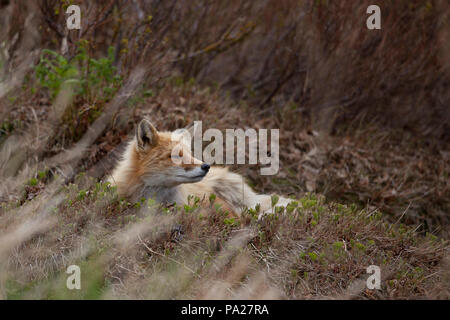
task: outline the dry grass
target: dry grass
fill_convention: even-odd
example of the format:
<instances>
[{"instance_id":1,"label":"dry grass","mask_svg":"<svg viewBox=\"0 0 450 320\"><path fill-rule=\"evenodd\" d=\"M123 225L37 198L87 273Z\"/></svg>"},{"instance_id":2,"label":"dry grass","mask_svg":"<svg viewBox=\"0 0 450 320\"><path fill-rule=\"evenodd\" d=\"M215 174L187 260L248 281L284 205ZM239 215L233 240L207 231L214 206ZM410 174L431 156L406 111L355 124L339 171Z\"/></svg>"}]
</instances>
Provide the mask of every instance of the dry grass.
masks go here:
<instances>
[{"instance_id":1,"label":"dry grass","mask_svg":"<svg viewBox=\"0 0 450 320\"><path fill-rule=\"evenodd\" d=\"M283 214L272 214L258 221L245 211L240 221L229 221L226 214L210 203L199 207L161 209L150 200L132 204L118 198L113 189L81 174L54 199L60 199L52 207L42 194L29 203L41 224L45 220L32 203L42 203L51 208L52 228L42 229L41 225L31 225L28 220L17 218L18 213L12 204L2 206L2 226L9 225L2 238L13 238L15 242L2 241L2 254L6 255L2 267L2 293L5 298L156 298L160 299L187 298L285 298L293 299L354 298L382 299L427 298L448 298L446 283L448 269L443 258L448 254L448 244L433 236L421 237L411 228L400 224L388 224L378 211L361 210L333 203L325 203L323 198L308 194L299 200L298 207L291 207ZM355 288L355 283L365 283L367 265L379 265L382 269L382 291L365 290L365 285ZM82 272L82 290L74 292L65 289L65 270L70 263L80 265ZM259 294L264 287L264 295Z\"/></svg>"},{"instance_id":2,"label":"dry grass","mask_svg":"<svg viewBox=\"0 0 450 320\"><path fill-rule=\"evenodd\" d=\"M17 0L1 7L0 70L0 298L45 298L234 299L449 299L449 135L449 11L445 1L382 1L383 30L369 33L364 27L368 2L340 1L189 1L109 1L98 3L79 1L84 15L82 32L64 31L64 1L43 0L27 5ZM100 181L107 176L128 137L141 117L150 117L159 129L173 130L202 119L204 128L280 128L280 173L273 177L260 177L258 166L234 166L258 192L283 194L298 199L298 208L257 221L246 211L240 221L226 219L226 215L209 203L187 208L159 208L150 199L132 205ZM75 88L67 87L54 96L40 85L32 66L37 64L43 48L50 48L71 62L82 45L91 59L104 58L109 47L113 47L115 72L123 79L113 97L105 99L94 92L73 96ZM82 291L67 291L65 268L74 263L82 269ZM382 267L382 290L365 289L366 267L373 263Z\"/></svg>"}]
</instances>

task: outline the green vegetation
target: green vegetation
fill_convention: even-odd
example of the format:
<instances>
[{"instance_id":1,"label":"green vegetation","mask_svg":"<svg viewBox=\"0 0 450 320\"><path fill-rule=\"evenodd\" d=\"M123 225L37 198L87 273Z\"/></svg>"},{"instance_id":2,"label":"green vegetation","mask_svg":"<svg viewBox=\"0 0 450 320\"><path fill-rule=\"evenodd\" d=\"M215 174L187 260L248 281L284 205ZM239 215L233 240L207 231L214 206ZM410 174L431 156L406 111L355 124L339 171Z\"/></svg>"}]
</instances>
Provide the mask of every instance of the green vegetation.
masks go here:
<instances>
[{"instance_id":1,"label":"green vegetation","mask_svg":"<svg viewBox=\"0 0 450 320\"><path fill-rule=\"evenodd\" d=\"M411 297L411 292L440 280L433 261L439 261L444 253L446 243L430 237L421 239L410 227L388 225L381 216L368 211L332 203L326 203L323 197L311 194L290 203L288 209L279 214L272 213L255 220L253 210L244 210L240 219L232 218L212 201L206 204L194 197L189 197L190 205L165 208L155 204L153 200L144 198L133 204L118 197L115 189L108 183L97 182L83 174L64 189L65 200L55 210L56 224L46 232L29 241L21 250L20 260L24 263L32 263L37 268L15 278L8 278L7 297L11 299L36 298L59 299L98 299L126 294L132 296L144 294L148 298L181 298L202 293L202 283L208 283L216 265L221 265L220 272L239 278L239 264L245 255L245 268L270 269L263 279L270 279L269 293L281 291L296 296L347 294L339 288L350 286L359 276L364 279L366 266L373 264L393 271L392 276L387 276L379 293L385 298ZM66 263L79 265L83 273L82 289L72 291L65 289ZM63 263L67 250L59 245L62 240L73 254L85 246L89 248L85 255ZM164 279L174 284L168 292L157 279ZM235 242L241 232L249 234L244 242ZM372 298L370 291L356 292L359 297ZM42 242L57 260L43 253ZM311 222L318 211L321 215L312 229ZM2 213L3 219L14 213L12 209ZM336 207L343 213L336 218ZM29 277L35 278L32 282L23 281ZM222 264L226 256L230 263ZM238 282L235 286L246 285Z\"/></svg>"},{"instance_id":2,"label":"green vegetation","mask_svg":"<svg viewBox=\"0 0 450 320\"><path fill-rule=\"evenodd\" d=\"M117 68L113 66L114 58L114 50L111 46L108 50L108 54L106 58L95 59L89 56L87 48L88 44L84 40L77 49L78 53L69 61L63 56L52 50L44 49L39 63L35 68L35 73L41 87L48 89L52 100L59 94L64 87L71 86L73 90L75 97L81 97L88 103L94 103L100 101L107 101L111 99L122 83L122 78L117 73Z\"/></svg>"}]
</instances>

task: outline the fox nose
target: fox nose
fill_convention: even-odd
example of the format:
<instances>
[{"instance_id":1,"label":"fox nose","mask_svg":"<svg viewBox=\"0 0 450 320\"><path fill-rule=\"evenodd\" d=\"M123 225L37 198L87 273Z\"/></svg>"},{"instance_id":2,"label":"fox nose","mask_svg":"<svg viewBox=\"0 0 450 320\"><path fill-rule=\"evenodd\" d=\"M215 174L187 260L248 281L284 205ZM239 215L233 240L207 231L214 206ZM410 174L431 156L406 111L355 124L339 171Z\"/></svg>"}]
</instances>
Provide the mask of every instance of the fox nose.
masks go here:
<instances>
[{"instance_id":1,"label":"fox nose","mask_svg":"<svg viewBox=\"0 0 450 320\"><path fill-rule=\"evenodd\" d=\"M201 169L207 172L209 171L210 167L210 165L206 163L205 163L201 165Z\"/></svg>"}]
</instances>

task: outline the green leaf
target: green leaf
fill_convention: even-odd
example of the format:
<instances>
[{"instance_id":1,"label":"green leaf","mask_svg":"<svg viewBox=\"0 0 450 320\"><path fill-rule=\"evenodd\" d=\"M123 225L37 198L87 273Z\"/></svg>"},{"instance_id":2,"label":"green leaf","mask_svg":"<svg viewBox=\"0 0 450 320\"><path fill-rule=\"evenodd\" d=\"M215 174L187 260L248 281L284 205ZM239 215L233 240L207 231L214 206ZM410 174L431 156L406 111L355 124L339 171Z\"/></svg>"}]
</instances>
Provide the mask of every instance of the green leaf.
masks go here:
<instances>
[{"instance_id":1,"label":"green leaf","mask_svg":"<svg viewBox=\"0 0 450 320\"><path fill-rule=\"evenodd\" d=\"M276 195L272 195L271 198L272 207L273 207L278 203L279 199L280 198Z\"/></svg>"}]
</instances>

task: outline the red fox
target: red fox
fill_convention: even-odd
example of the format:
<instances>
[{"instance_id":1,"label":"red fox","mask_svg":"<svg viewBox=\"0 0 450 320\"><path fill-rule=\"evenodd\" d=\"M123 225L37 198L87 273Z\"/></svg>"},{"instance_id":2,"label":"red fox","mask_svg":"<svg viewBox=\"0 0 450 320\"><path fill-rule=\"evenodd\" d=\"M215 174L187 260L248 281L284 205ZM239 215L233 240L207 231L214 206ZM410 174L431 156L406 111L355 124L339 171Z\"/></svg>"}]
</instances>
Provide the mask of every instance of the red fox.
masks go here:
<instances>
[{"instance_id":1,"label":"red fox","mask_svg":"<svg viewBox=\"0 0 450 320\"><path fill-rule=\"evenodd\" d=\"M193 157L187 145L183 144L181 135L178 139L172 132L160 132L147 120L143 118L137 127L135 137L131 140L108 181L117 187L119 195L127 197L134 201L143 197L155 199L158 203L169 204L187 204L189 195L198 196L201 200L208 199L212 193L216 195L216 202L221 203L224 209L237 216L246 208L254 208L259 204L261 213L272 212L271 196L256 194L245 182L241 175L229 172L227 168L211 166ZM277 205L286 206L291 200L280 197ZM179 150L178 155L173 156L172 151L177 145ZM183 162L173 160L183 158Z\"/></svg>"}]
</instances>

